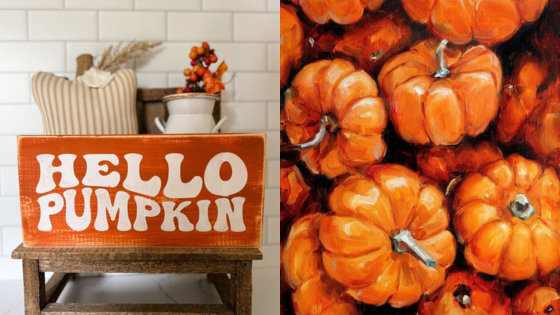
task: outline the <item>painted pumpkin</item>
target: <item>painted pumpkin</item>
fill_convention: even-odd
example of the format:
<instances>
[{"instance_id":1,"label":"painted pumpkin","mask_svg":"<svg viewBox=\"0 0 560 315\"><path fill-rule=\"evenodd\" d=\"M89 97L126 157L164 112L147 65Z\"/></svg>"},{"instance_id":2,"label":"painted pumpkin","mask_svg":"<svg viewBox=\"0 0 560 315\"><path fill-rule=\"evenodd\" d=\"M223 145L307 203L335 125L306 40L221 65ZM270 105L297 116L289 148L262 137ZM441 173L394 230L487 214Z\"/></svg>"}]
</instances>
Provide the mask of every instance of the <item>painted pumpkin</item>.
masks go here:
<instances>
[{"instance_id":1,"label":"painted pumpkin","mask_svg":"<svg viewBox=\"0 0 560 315\"><path fill-rule=\"evenodd\" d=\"M557 291L553 288L545 286L541 286L535 283L528 286L519 293L516 296L513 301L513 308L514 314L520 315L547 314L555 315L560 314L560 297Z\"/></svg>"},{"instance_id":2,"label":"painted pumpkin","mask_svg":"<svg viewBox=\"0 0 560 315\"><path fill-rule=\"evenodd\" d=\"M286 133L293 146L301 151L301 158L313 173L334 177L366 167L382 160L386 151L386 147L381 134L386 125L387 117L384 102L379 96L375 81L364 70L356 70L351 63L340 59L318 61L305 66L296 76L286 94L284 107L282 113Z\"/></svg>"},{"instance_id":3,"label":"painted pumpkin","mask_svg":"<svg viewBox=\"0 0 560 315\"><path fill-rule=\"evenodd\" d=\"M292 69L299 68L301 65L304 52L304 31L302 25L297 16L294 8L288 5L280 4L280 36L281 40L280 51L280 89L284 88L288 83Z\"/></svg>"},{"instance_id":4,"label":"painted pumpkin","mask_svg":"<svg viewBox=\"0 0 560 315\"><path fill-rule=\"evenodd\" d=\"M354 301L349 295L345 294L342 287L332 281L322 272L316 275L305 282L297 288L292 297L296 315L356 315L360 314L355 305Z\"/></svg>"},{"instance_id":5,"label":"painted pumpkin","mask_svg":"<svg viewBox=\"0 0 560 315\"><path fill-rule=\"evenodd\" d=\"M556 159L555 167L558 169L559 166L557 157L560 152L560 79L558 79L550 85L541 95L539 105L537 105L525 125L524 132L527 142L535 152L539 156L541 160L546 161L550 159Z\"/></svg>"},{"instance_id":6,"label":"painted pumpkin","mask_svg":"<svg viewBox=\"0 0 560 315\"><path fill-rule=\"evenodd\" d=\"M492 281L487 281L476 275L469 272L460 271L450 274L447 278L444 284L435 297L429 301L422 301L419 307L419 315L446 315L450 314L457 315L498 315L511 314L510 299L503 292L503 288L498 282Z\"/></svg>"},{"instance_id":7,"label":"painted pumpkin","mask_svg":"<svg viewBox=\"0 0 560 315\"><path fill-rule=\"evenodd\" d=\"M292 0L293 3L300 5L307 16L313 21L319 24L324 24L332 20L338 24L351 24L357 22L363 15L366 8L370 11L375 11L381 6L384 0Z\"/></svg>"},{"instance_id":8,"label":"painted pumpkin","mask_svg":"<svg viewBox=\"0 0 560 315\"><path fill-rule=\"evenodd\" d=\"M353 58L359 65L359 67L371 73L379 70L386 60L394 54L404 49L411 40L412 36L411 28L403 21L405 20L396 14L392 14L389 16L381 16L367 15L359 22L348 27L341 39L337 42L332 51L336 55L341 55Z\"/></svg>"},{"instance_id":9,"label":"painted pumpkin","mask_svg":"<svg viewBox=\"0 0 560 315\"><path fill-rule=\"evenodd\" d=\"M368 177L357 175L351 176L341 182L332 192L329 199L330 208L333 213L322 218L319 227L319 236L323 249L323 262L325 270L329 276L347 288L347 292L355 299L364 303L379 305L387 303L398 308L408 306L417 302L423 294L431 294L443 284L446 269L451 266L455 257L456 245L453 235L447 230L449 221L447 209L443 194L412 171L400 165L374 165L368 171Z\"/></svg>"},{"instance_id":10,"label":"painted pumpkin","mask_svg":"<svg viewBox=\"0 0 560 315\"><path fill-rule=\"evenodd\" d=\"M320 214L316 213L299 218L294 224L293 224L283 249L281 260L282 263L283 279L291 288L295 289L307 280L313 277L323 270L320 250L320 246L317 231Z\"/></svg>"},{"instance_id":11,"label":"painted pumpkin","mask_svg":"<svg viewBox=\"0 0 560 315\"><path fill-rule=\"evenodd\" d=\"M454 206L455 214L454 225L458 240L466 245L464 254L468 263L478 271L510 280L521 280L530 278L538 274L545 275L559 266L560 244L560 183L556 172L551 168L543 169L540 164L515 154L503 160L492 163L482 168L480 172L469 175L460 185L455 193Z\"/></svg>"},{"instance_id":12,"label":"painted pumpkin","mask_svg":"<svg viewBox=\"0 0 560 315\"><path fill-rule=\"evenodd\" d=\"M418 169L422 175L434 180L439 183L446 186L456 176L479 170L485 165L503 158L501 151L497 146L486 141L482 141L474 145L468 144L458 146L453 148L441 146L425 149L418 152L417 157L417 165Z\"/></svg>"},{"instance_id":13,"label":"painted pumpkin","mask_svg":"<svg viewBox=\"0 0 560 315\"><path fill-rule=\"evenodd\" d=\"M281 220L293 217L301 213L304 204L310 194L310 187L305 182L299 170L296 166L292 166L288 167L284 167L280 169L280 194L281 216Z\"/></svg>"},{"instance_id":14,"label":"painted pumpkin","mask_svg":"<svg viewBox=\"0 0 560 315\"><path fill-rule=\"evenodd\" d=\"M500 111L497 121L497 129L498 139L503 142L509 142L517 135L534 109L538 102L538 95L537 91L547 78L547 67L534 56L527 54L518 58L515 62L513 76L505 86L501 98Z\"/></svg>"},{"instance_id":15,"label":"painted pumpkin","mask_svg":"<svg viewBox=\"0 0 560 315\"><path fill-rule=\"evenodd\" d=\"M540 16L548 0L424 0L420 1L414 0L401 0L405 10L413 21L427 25L431 32L442 39L446 39L456 44L466 44L474 40L487 45L494 45L510 39L519 29L523 24L536 21Z\"/></svg>"},{"instance_id":16,"label":"painted pumpkin","mask_svg":"<svg viewBox=\"0 0 560 315\"><path fill-rule=\"evenodd\" d=\"M490 49L482 45L459 48L446 48L446 40L439 43L433 38L419 43L407 52L395 56L384 65L379 75L378 80L382 91L390 103L390 117L399 135L406 141L417 144L453 145L459 143L466 135L474 137L485 131L489 123L497 114L499 103L499 92L501 88L502 72L499 59Z\"/></svg>"}]
</instances>

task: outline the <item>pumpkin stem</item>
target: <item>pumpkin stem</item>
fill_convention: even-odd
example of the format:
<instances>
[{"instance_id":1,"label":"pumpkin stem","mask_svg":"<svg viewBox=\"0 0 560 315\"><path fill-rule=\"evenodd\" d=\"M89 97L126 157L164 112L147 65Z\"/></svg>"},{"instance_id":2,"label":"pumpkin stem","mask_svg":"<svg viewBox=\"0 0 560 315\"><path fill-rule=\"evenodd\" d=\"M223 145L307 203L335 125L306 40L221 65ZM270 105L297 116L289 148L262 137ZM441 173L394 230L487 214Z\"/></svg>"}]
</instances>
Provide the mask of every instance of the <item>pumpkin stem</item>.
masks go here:
<instances>
[{"instance_id":1,"label":"pumpkin stem","mask_svg":"<svg viewBox=\"0 0 560 315\"><path fill-rule=\"evenodd\" d=\"M311 37L309 37L308 41L312 49L314 46L315 40Z\"/></svg>"},{"instance_id":2,"label":"pumpkin stem","mask_svg":"<svg viewBox=\"0 0 560 315\"><path fill-rule=\"evenodd\" d=\"M472 304L471 291L471 289L467 286L461 283L453 293L453 295L462 308L470 308Z\"/></svg>"},{"instance_id":3,"label":"pumpkin stem","mask_svg":"<svg viewBox=\"0 0 560 315\"><path fill-rule=\"evenodd\" d=\"M284 145L285 148L290 149L301 150L305 150L313 148L319 145L324 138L327 132L327 128L331 123L328 116L323 116L320 121L320 126L319 131L314 137L314 138L309 141L304 143L294 144L288 144Z\"/></svg>"},{"instance_id":4,"label":"pumpkin stem","mask_svg":"<svg viewBox=\"0 0 560 315\"><path fill-rule=\"evenodd\" d=\"M513 215L524 220L530 218L536 211L532 205L524 194L517 194L514 200L509 204L509 208Z\"/></svg>"},{"instance_id":5,"label":"pumpkin stem","mask_svg":"<svg viewBox=\"0 0 560 315\"><path fill-rule=\"evenodd\" d=\"M424 262L427 266L432 267L436 266L438 264L435 260L424 248L419 245L411 234L410 230L401 230L392 237L393 245L395 251L400 253L411 252Z\"/></svg>"},{"instance_id":6,"label":"pumpkin stem","mask_svg":"<svg viewBox=\"0 0 560 315\"><path fill-rule=\"evenodd\" d=\"M374 62L380 59L385 55L385 53L387 52L380 49L376 52L372 52L370 55L370 61Z\"/></svg>"},{"instance_id":7,"label":"pumpkin stem","mask_svg":"<svg viewBox=\"0 0 560 315\"><path fill-rule=\"evenodd\" d=\"M449 40L443 39L440 43L438 47L435 52L435 57L439 63L439 67L440 67L433 76L436 78L445 78L451 74L450 70L449 70L445 61L445 56L444 51Z\"/></svg>"}]
</instances>

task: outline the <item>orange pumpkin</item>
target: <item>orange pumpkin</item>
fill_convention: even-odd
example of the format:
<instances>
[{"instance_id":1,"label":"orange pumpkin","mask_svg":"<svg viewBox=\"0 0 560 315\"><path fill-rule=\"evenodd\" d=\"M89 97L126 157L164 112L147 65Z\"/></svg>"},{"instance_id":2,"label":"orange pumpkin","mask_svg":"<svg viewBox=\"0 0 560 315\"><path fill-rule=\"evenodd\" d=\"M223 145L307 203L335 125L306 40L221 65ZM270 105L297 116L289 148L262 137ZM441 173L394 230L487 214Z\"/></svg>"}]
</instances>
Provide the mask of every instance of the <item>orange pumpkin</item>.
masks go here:
<instances>
[{"instance_id":1,"label":"orange pumpkin","mask_svg":"<svg viewBox=\"0 0 560 315\"><path fill-rule=\"evenodd\" d=\"M364 69L370 73L379 70L386 60L395 53L404 49L411 40L412 36L412 30L397 13L386 16L381 16L367 15L359 22L348 27L341 39L336 43L332 51L335 54L351 57L358 62L360 68Z\"/></svg>"},{"instance_id":2,"label":"orange pumpkin","mask_svg":"<svg viewBox=\"0 0 560 315\"><path fill-rule=\"evenodd\" d=\"M286 133L291 143L301 151L301 158L313 173L334 177L363 168L382 160L386 151L386 147L381 134L386 125L387 117L383 100L379 97L375 81L364 70L356 70L352 64L342 59L318 61L307 65L294 78L291 88L287 90L282 116Z\"/></svg>"},{"instance_id":3,"label":"orange pumpkin","mask_svg":"<svg viewBox=\"0 0 560 315\"><path fill-rule=\"evenodd\" d=\"M306 184L299 170L296 166L292 166L288 167L284 167L280 169L280 194L281 216L281 220L293 217L302 212L303 205L309 196L311 188Z\"/></svg>"},{"instance_id":4,"label":"orange pumpkin","mask_svg":"<svg viewBox=\"0 0 560 315\"><path fill-rule=\"evenodd\" d=\"M445 39L457 44L466 44L474 40L489 45L494 45L505 41L511 38L523 24L536 21L541 14L548 0L425 0L401 0L405 10L413 21L427 25L431 32L440 38Z\"/></svg>"},{"instance_id":5,"label":"orange pumpkin","mask_svg":"<svg viewBox=\"0 0 560 315\"><path fill-rule=\"evenodd\" d=\"M503 288L498 282L485 280L480 277L469 272L460 271L450 274L446 279L444 284L435 297L429 301L422 301L419 307L419 315L445 315L452 314L457 315L461 314L466 315L498 315L511 314L510 299L503 292Z\"/></svg>"},{"instance_id":6,"label":"orange pumpkin","mask_svg":"<svg viewBox=\"0 0 560 315\"><path fill-rule=\"evenodd\" d=\"M284 88L287 84L292 70L301 66L304 52L304 33L302 25L297 16L294 8L288 5L280 4L280 36L281 40L280 51L280 89Z\"/></svg>"},{"instance_id":7,"label":"orange pumpkin","mask_svg":"<svg viewBox=\"0 0 560 315\"><path fill-rule=\"evenodd\" d=\"M320 250L320 246L317 231L319 222L318 220L322 214L316 213L299 218L292 226L290 232L283 248L281 259L283 280L291 287L295 289L307 280L313 277L323 270L322 265L322 260Z\"/></svg>"},{"instance_id":8,"label":"orange pumpkin","mask_svg":"<svg viewBox=\"0 0 560 315\"><path fill-rule=\"evenodd\" d=\"M540 98L539 103L535 108L525 125L524 132L527 142L539 157L544 161L551 159L557 161L554 164L557 169L560 165L558 163L558 155L560 152L560 78L548 86L548 87L542 94Z\"/></svg>"},{"instance_id":9,"label":"orange pumpkin","mask_svg":"<svg viewBox=\"0 0 560 315\"><path fill-rule=\"evenodd\" d=\"M516 296L513 301L513 308L514 314L519 315L548 314L555 315L560 314L560 297L557 291L553 288L545 286L541 286L537 283L533 283L525 288L518 294Z\"/></svg>"},{"instance_id":10,"label":"orange pumpkin","mask_svg":"<svg viewBox=\"0 0 560 315\"><path fill-rule=\"evenodd\" d=\"M539 59L529 54L524 54L515 61L513 76L505 86L501 98L500 111L497 121L497 132L499 140L503 142L509 142L515 137L522 128L538 102L538 95L537 91L547 78L547 68L545 64L539 61Z\"/></svg>"},{"instance_id":11,"label":"orange pumpkin","mask_svg":"<svg viewBox=\"0 0 560 315\"><path fill-rule=\"evenodd\" d=\"M338 24L351 24L357 22L362 16L366 7L369 11L375 11L381 6L384 0L292 0L293 3L300 5L304 12L311 20L319 24L324 24L332 20Z\"/></svg>"},{"instance_id":12,"label":"orange pumpkin","mask_svg":"<svg viewBox=\"0 0 560 315\"><path fill-rule=\"evenodd\" d=\"M300 285L294 293L292 298L296 315L356 315L360 314L356 307L354 302L351 297L343 292L343 288L339 285L333 282L322 272L321 272Z\"/></svg>"},{"instance_id":13,"label":"orange pumpkin","mask_svg":"<svg viewBox=\"0 0 560 315\"><path fill-rule=\"evenodd\" d=\"M521 280L531 278L538 273L544 275L558 267L560 262L560 182L556 173L552 168L543 169L540 164L515 154L503 160L492 163L482 168L480 172L469 175L460 185L455 194L454 206L455 212L454 225L458 240L465 244L465 258L470 265L481 272L502 277L509 280Z\"/></svg>"},{"instance_id":14,"label":"orange pumpkin","mask_svg":"<svg viewBox=\"0 0 560 315\"><path fill-rule=\"evenodd\" d=\"M417 157L417 167L421 174L443 185L449 184L453 177L475 171L492 162L502 159L503 155L498 147L485 140L474 145L469 144L463 145L453 148L442 146L424 149L418 152Z\"/></svg>"},{"instance_id":15,"label":"orange pumpkin","mask_svg":"<svg viewBox=\"0 0 560 315\"><path fill-rule=\"evenodd\" d=\"M449 221L447 209L443 194L412 171L400 165L374 165L368 171L369 177L358 175L351 176L341 182L332 192L329 199L330 208L333 213L321 219L319 227L319 238L323 247L323 263L325 270L329 276L347 288L347 292L355 299L368 304L379 305L387 303L399 308L411 305L417 302L423 294L431 294L443 284L446 269L451 266L455 257L456 245L453 235L447 230Z\"/></svg>"},{"instance_id":16,"label":"orange pumpkin","mask_svg":"<svg viewBox=\"0 0 560 315\"><path fill-rule=\"evenodd\" d=\"M379 75L378 80L382 91L390 103L390 117L399 135L406 141L417 144L453 145L458 143L467 135L474 137L485 131L489 123L496 116L499 104L498 98L501 87L502 73L499 59L490 49L482 45L459 48L446 48L446 40L439 43L433 38L419 43L406 52L395 56L384 65Z\"/></svg>"}]
</instances>

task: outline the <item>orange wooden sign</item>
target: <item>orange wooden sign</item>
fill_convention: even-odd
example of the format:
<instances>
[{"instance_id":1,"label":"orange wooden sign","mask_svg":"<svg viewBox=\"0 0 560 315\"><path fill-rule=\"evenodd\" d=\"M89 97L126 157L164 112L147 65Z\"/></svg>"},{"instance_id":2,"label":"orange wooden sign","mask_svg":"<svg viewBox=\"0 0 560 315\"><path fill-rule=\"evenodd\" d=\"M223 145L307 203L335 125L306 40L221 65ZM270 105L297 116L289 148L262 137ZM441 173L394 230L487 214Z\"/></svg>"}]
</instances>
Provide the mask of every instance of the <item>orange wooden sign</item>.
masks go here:
<instances>
[{"instance_id":1,"label":"orange wooden sign","mask_svg":"<svg viewBox=\"0 0 560 315\"><path fill-rule=\"evenodd\" d=\"M73 136L18 136L19 175L23 237L23 245L31 247L165 246L188 247L261 247L264 188L265 134L212 134L206 135Z\"/></svg>"}]
</instances>

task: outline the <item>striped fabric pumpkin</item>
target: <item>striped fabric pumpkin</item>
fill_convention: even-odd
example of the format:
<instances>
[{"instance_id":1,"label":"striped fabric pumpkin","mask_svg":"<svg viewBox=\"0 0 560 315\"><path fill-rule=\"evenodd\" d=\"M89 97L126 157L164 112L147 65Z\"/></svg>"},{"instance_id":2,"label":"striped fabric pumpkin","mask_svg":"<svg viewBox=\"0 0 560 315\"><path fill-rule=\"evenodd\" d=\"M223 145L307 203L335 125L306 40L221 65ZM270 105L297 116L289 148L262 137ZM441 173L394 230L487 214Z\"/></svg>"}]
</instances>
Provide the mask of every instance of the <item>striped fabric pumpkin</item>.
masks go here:
<instances>
[{"instance_id":1,"label":"striped fabric pumpkin","mask_svg":"<svg viewBox=\"0 0 560 315\"><path fill-rule=\"evenodd\" d=\"M138 125L136 111L136 100L137 80L134 71L130 69L123 69L114 73L114 79L104 88L91 88L82 83L70 81L50 73L40 72L32 77L32 92L42 114L44 134L49 135L73 135L96 134L138 134Z\"/></svg>"}]
</instances>

